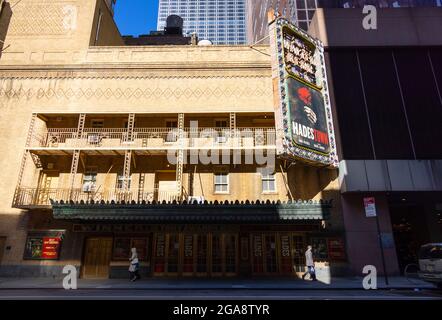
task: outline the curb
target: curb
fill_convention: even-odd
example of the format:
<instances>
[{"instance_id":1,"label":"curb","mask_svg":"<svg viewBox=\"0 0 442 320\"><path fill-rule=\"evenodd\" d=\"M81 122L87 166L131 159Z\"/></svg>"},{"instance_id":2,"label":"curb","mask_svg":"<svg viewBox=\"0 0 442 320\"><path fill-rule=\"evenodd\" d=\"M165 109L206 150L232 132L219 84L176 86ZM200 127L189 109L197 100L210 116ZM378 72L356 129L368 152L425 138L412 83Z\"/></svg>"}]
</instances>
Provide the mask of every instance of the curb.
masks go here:
<instances>
[{"instance_id":1,"label":"curb","mask_svg":"<svg viewBox=\"0 0 442 320\"><path fill-rule=\"evenodd\" d=\"M217 286L211 287L111 287L105 286L107 287L86 287L82 288L80 287L76 290L122 290L120 291L127 290L176 290L278 290L285 291L289 290L304 291L326 291L340 290L360 291L365 289L361 288L349 287L322 288L314 287L282 288L256 287L215 287ZM375 290L383 290L381 291L394 290L402 291L411 290L423 290L440 291L435 287L425 287L416 286L412 287L380 287ZM66 290L61 287L9 287L0 287L0 291L15 290Z\"/></svg>"}]
</instances>

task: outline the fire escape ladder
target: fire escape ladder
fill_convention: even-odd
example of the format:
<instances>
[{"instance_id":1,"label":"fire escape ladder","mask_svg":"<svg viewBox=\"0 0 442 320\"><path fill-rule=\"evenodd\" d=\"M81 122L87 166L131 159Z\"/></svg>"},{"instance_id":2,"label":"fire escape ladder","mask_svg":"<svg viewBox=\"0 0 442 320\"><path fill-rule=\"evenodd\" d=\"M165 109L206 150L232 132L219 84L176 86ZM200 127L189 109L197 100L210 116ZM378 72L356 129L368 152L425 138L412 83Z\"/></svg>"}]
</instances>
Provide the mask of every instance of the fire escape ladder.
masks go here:
<instances>
[{"instance_id":1,"label":"fire escape ladder","mask_svg":"<svg viewBox=\"0 0 442 320\"><path fill-rule=\"evenodd\" d=\"M34 133L34 129L37 116L36 112L35 114L34 112L32 115L31 121L28 132L26 143L26 147L30 147L32 139Z\"/></svg>"},{"instance_id":2,"label":"fire escape ladder","mask_svg":"<svg viewBox=\"0 0 442 320\"><path fill-rule=\"evenodd\" d=\"M236 113L232 112L231 112L229 116L229 120L230 133L229 131L230 136L229 138L231 139L229 143L230 143L232 147L236 147L238 145L232 145L236 143L234 138L236 137Z\"/></svg>"},{"instance_id":3,"label":"fire escape ladder","mask_svg":"<svg viewBox=\"0 0 442 320\"><path fill-rule=\"evenodd\" d=\"M80 150L74 150L72 160L70 172L70 184L69 195L70 193L69 199L72 200L73 200L73 194L75 181L75 177L77 173L78 169L78 166L80 158Z\"/></svg>"},{"instance_id":4,"label":"fire escape ladder","mask_svg":"<svg viewBox=\"0 0 442 320\"><path fill-rule=\"evenodd\" d=\"M135 115L134 113L130 113L128 118L127 135L127 142L131 142L134 141L134 131L135 119Z\"/></svg>"},{"instance_id":5,"label":"fire escape ladder","mask_svg":"<svg viewBox=\"0 0 442 320\"><path fill-rule=\"evenodd\" d=\"M123 192L128 192L129 190L130 170L131 163L132 151L130 150L126 150L125 153L124 163L123 174L123 182L122 186Z\"/></svg>"},{"instance_id":6,"label":"fire escape ladder","mask_svg":"<svg viewBox=\"0 0 442 320\"><path fill-rule=\"evenodd\" d=\"M233 137L236 130L236 113L232 112L230 114L230 129L231 137Z\"/></svg>"},{"instance_id":7,"label":"fire escape ladder","mask_svg":"<svg viewBox=\"0 0 442 320\"><path fill-rule=\"evenodd\" d=\"M87 115L83 113L79 115L79 118L77 130L77 139L80 139L82 137L85 124L86 116Z\"/></svg>"},{"instance_id":8,"label":"fire escape ladder","mask_svg":"<svg viewBox=\"0 0 442 320\"><path fill-rule=\"evenodd\" d=\"M138 197L138 202L142 202L143 200L144 189L145 183L145 173L140 173L139 180Z\"/></svg>"},{"instance_id":9,"label":"fire escape ladder","mask_svg":"<svg viewBox=\"0 0 442 320\"><path fill-rule=\"evenodd\" d=\"M178 201L182 201L183 189L183 178L184 156L184 152L183 148L184 138L184 115L185 114L182 113L178 114L178 143L177 158L176 171L177 191Z\"/></svg>"},{"instance_id":10,"label":"fire escape ladder","mask_svg":"<svg viewBox=\"0 0 442 320\"><path fill-rule=\"evenodd\" d=\"M80 150L74 150L71 165L69 180L70 184L69 193L69 199L73 201L73 194L75 182L75 177L77 173L78 169L78 166L80 158ZM78 125L77 127L76 138L79 139L82 137L84 129L86 117L86 113L81 113L79 116Z\"/></svg>"},{"instance_id":11,"label":"fire escape ladder","mask_svg":"<svg viewBox=\"0 0 442 320\"><path fill-rule=\"evenodd\" d=\"M20 166L18 179L17 184L14 195L13 203L16 204L18 200L19 194L19 189L21 188L22 184L23 177L26 166L28 155L32 155L28 149L30 147L33 135L33 133L37 116L37 114L33 112L31 119L25 146L25 151L22 157L22 160ZM41 163L39 159L38 163L41 165ZM41 168L41 166L40 167L36 165L37 168ZM35 164L35 160L33 158L34 162Z\"/></svg>"}]
</instances>

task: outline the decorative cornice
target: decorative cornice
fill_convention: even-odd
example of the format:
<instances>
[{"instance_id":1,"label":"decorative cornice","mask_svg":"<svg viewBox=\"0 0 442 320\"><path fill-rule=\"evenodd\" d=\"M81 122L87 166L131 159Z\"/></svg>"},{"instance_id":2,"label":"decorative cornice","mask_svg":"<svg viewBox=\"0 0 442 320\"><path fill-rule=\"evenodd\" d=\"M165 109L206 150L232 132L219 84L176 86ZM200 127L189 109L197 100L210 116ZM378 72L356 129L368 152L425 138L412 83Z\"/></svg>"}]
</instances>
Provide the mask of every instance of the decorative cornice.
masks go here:
<instances>
[{"instance_id":1,"label":"decorative cornice","mask_svg":"<svg viewBox=\"0 0 442 320\"><path fill-rule=\"evenodd\" d=\"M173 65L169 64L136 66L132 65L125 66L122 64L102 66L97 65L63 66L50 66L46 65L34 66L0 66L0 80L15 79L114 79L118 80L125 79L227 79L256 78L271 78L271 72L270 64L257 65L257 64L248 65L240 64L231 65L219 64L207 64L194 66L190 63L185 65Z\"/></svg>"},{"instance_id":2,"label":"decorative cornice","mask_svg":"<svg viewBox=\"0 0 442 320\"><path fill-rule=\"evenodd\" d=\"M60 99L73 100L84 99L88 100L93 99L114 99L118 100L123 99L134 99L138 100L143 99L159 98L172 99L184 99L217 98L229 98L233 97L237 98L244 97L259 97L271 95L271 88L249 87L251 86L239 87L214 86L210 87L196 86L187 86L185 87L166 87L144 88L137 87L105 88L60 88L56 89L48 88L25 88L13 89L15 88L6 89L0 88L0 98L4 97L8 99L18 99L25 98L29 100L34 98L39 100L42 99Z\"/></svg>"},{"instance_id":3,"label":"decorative cornice","mask_svg":"<svg viewBox=\"0 0 442 320\"><path fill-rule=\"evenodd\" d=\"M254 74L238 74L230 75L226 73L222 74L200 74L196 75L181 73L173 73L163 74L151 72L101 72L95 73L91 72L65 71L64 72L58 71L1 71L0 80L31 79L45 80L49 79L103 79L124 80L128 79L135 80L158 79L242 79L247 78L251 79L256 78L270 78L270 69L268 73Z\"/></svg>"}]
</instances>

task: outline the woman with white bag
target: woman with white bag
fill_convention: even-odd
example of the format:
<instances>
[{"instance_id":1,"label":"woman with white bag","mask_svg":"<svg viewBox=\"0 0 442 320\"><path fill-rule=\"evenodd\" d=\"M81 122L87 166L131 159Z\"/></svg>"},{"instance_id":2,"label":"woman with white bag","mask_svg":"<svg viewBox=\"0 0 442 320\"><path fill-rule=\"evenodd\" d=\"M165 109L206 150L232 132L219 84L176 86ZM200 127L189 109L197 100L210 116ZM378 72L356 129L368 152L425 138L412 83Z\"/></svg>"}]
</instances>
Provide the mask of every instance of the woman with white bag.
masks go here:
<instances>
[{"instance_id":1,"label":"woman with white bag","mask_svg":"<svg viewBox=\"0 0 442 320\"><path fill-rule=\"evenodd\" d=\"M130 262L129 270L131 277L131 281L134 281L140 278L139 271L139 261L137 253L136 248L132 248L131 251L131 256L129 260Z\"/></svg>"}]
</instances>

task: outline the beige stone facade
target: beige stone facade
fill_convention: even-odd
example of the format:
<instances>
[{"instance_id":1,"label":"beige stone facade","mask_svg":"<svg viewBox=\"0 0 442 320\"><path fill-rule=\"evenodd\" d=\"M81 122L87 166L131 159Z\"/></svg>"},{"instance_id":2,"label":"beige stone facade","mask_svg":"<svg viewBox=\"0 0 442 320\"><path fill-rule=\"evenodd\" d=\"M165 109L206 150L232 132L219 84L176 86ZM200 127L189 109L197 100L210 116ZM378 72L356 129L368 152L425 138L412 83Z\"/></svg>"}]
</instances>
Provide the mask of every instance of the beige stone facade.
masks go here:
<instances>
[{"instance_id":1,"label":"beige stone facade","mask_svg":"<svg viewBox=\"0 0 442 320\"><path fill-rule=\"evenodd\" d=\"M273 153L275 132L269 46L255 46L253 50L247 46L156 46L125 47L105 2L100 0L40 1L24 0L14 7L12 1L4 5L0 21L4 41L0 59L0 143L2 150L0 161L0 237L6 237L5 250L0 264L10 273L19 274L17 266L60 266L71 263L81 268L84 263L86 234L72 232L73 222L53 220L50 200L152 202L189 200L194 197L208 201L242 201L335 200L330 220L317 230L339 233L341 225L337 171L276 160L274 178L264 184L256 162L248 164L184 164L180 168L167 160L167 152L172 149L199 152L237 152L244 158L246 153ZM27 234L31 230L54 230L67 230L60 259L56 261L24 260L23 255ZM190 137L192 121L198 121L198 128L217 135ZM170 128L182 129L185 136L167 137ZM228 174L228 180L218 183L217 173ZM112 259L110 265L126 265Z\"/></svg>"}]
</instances>

